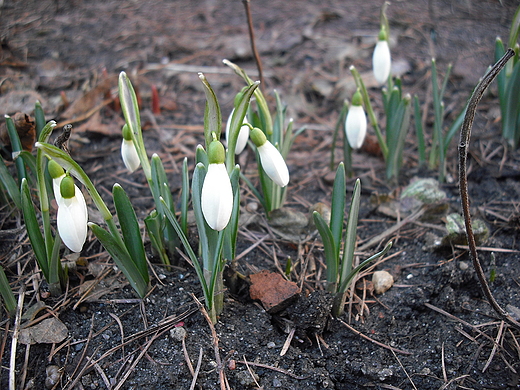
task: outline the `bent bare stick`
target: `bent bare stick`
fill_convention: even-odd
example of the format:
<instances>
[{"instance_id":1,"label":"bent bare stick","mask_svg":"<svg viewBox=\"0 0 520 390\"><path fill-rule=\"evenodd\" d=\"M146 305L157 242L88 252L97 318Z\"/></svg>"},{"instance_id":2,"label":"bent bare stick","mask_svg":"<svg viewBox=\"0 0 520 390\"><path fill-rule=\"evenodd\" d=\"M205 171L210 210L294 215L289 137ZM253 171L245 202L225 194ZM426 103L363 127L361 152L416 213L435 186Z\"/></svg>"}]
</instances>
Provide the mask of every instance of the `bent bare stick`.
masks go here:
<instances>
[{"instance_id":1,"label":"bent bare stick","mask_svg":"<svg viewBox=\"0 0 520 390\"><path fill-rule=\"evenodd\" d=\"M493 296L488 284L483 270L478 257L469 208L470 203L469 200L467 176L467 156L472 127L477 106L488 86L505 66L508 61L514 54L513 49L508 49L502 58L489 70L476 87L469 101L467 111L462 125L458 149L459 153L459 182L462 207L465 223L469 249L473 264L482 289L489 303L501 318L505 320L518 329L520 329L520 324L509 315L498 303Z\"/></svg>"}]
</instances>

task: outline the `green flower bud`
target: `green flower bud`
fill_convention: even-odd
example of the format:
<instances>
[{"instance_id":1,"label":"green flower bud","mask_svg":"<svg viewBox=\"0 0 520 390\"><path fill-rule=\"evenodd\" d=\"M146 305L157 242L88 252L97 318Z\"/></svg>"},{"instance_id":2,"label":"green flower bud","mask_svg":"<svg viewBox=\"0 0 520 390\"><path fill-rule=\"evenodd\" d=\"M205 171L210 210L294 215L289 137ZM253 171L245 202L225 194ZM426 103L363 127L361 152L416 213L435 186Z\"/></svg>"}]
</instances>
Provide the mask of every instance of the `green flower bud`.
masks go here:
<instances>
[{"instance_id":1,"label":"green flower bud","mask_svg":"<svg viewBox=\"0 0 520 390\"><path fill-rule=\"evenodd\" d=\"M263 145L267 142L267 139L264 133L258 128L253 128L250 133L250 138L257 147L259 147Z\"/></svg>"},{"instance_id":2,"label":"green flower bud","mask_svg":"<svg viewBox=\"0 0 520 390\"><path fill-rule=\"evenodd\" d=\"M74 179L70 176L65 176L61 181L60 186L60 190L61 196L65 199L69 199L74 197L75 196L75 192Z\"/></svg>"},{"instance_id":3,"label":"green flower bud","mask_svg":"<svg viewBox=\"0 0 520 390\"><path fill-rule=\"evenodd\" d=\"M124 140L131 141L133 140L132 135L132 133L128 125L126 124L125 124L122 129L122 135Z\"/></svg>"},{"instance_id":4,"label":"green flower bud","mask_svg":"<svg viewBox=\"0 0 520 390\"><path fill-rule=\"evenodd\" d=\"M64 173L65 173L63 169L57 162L53 160L49 160L48 165L48 169L50 176L54 179L61 177Z\"/></svg>"},{"instance_id":5,"label":"green flower bud","mask_svg":"<svg viewBox=\"0 0 520 390\"><path fill-rule=\"evenodd\" d=\"M387 41L387 34L384 27L382 27L378 35L378 41Z\"/></svg>"},{"instance_id":6,"label":"green flower bud","mask_svg":"<svg viewBox=\"0 0 520 390\"><path fill-rule=\"evenodd\" d=\"M210 164L221 164L225 162L225 151L224 147L221 142L217 140L213 140L210 144L208 148L208 159Z\"/></svg>"},{"instance_id":7,"label":"green flower bud","mask_svg":"<svg viewBox=\"0 0 520 390\"><path fill-rule=\"evenodd\" d=\"M362 106L362 102L363 102L362 96L359 89L357 89L357 90L354 94L352 98L352 105L355 106Z\"/></svg>"}]
</instances>

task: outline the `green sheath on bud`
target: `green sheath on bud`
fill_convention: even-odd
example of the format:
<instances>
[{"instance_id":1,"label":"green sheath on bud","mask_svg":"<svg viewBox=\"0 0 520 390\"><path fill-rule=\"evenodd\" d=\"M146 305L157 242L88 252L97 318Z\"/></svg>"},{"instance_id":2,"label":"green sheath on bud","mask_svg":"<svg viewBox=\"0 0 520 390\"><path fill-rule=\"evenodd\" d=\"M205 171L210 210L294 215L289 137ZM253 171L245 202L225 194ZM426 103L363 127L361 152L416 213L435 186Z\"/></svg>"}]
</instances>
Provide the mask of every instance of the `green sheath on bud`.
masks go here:
<instances>
[{"instance_id":1,"label":"green sheath on bud","mask_svg":"<svg viewBox=\"0 0 520 390\"><path fill-rule=\"evenodd\" d=\"M234 107L237 107L239 103L242 98L243 95L248 88L248 86L244 86L240 92L236 94L234 101Z\"/></svg>"},{"instance_id":2,"label":"green sheath on bud","mask_svg":"<svg viewBox=\"0 0 520 390\"><path fill-rule=\"evenodd\" d=\"M122 133L124 140L131 141L133 140L132 135L132 133L129 126L126 124L125 124L122 129Z\"/></svg>"},{"instance_id":3,"label":"green sheath on bud","mask_svg":"<svg viewBox=\"0 0 520 390\"><path fill-rule=\"evenodd\" d=\"M378 35L378 40L381 41L386 41L387 39L387 34L384 28L385 27L382 27Z\"/></svg>"},{"instance_id":4,"label":"green sheath on bud","mask_svg":"<svg viewBox=\"0 0 520 390\"><path fill-rule=\"evenodd\" d=\"M221 164L225 162L225 151L224 147L221 142L217 140L213 140L210 144L208 148L208 156L209 164Z\"/></svg>"},{"instance_id":5,"label":"green sheath on bud","mask_svg":"<svg viewBox=\"0 0 520 390\"><path fill-rule=\"evenodd\" d=\"M48 165L48 169L50 176L54 179L61 177L64 173L65 173L63 169L57 162L53 160L49 160Z\"/></svg>"},{"instance_id":6,"label":"green sheath on bud","mask_svg":"<svg viewBox=\"0 0 520 390\"><path fill-rule=\"evenodd\" d=\"M352 98L352 105L355 106L360 106L362 105L363 99L359 89L357 89L357 90L354 94Z\"/></svg>"},{"instance_id":7,"label":"green sheath on bud","mask_svg":"<svg viewBox=\"0 0 520 390\"><path fill-rule=\"evenodd\" d=\"M250 138L257 147L259 147L265 144L267 140L267 139L264 133L260 129L255 127L251 130L250 134Z\"/></svg>"},{"instance_id":8,"label":"green sheath on bud","mask_svg":"<svg viewBox=\"0 0 520 390\"><path fill-rule=\"evenodd\" d=\"M61 180L60 187L61 196L65 199L69 199L74 197L75 196L75 192L74 179L70 176L66 176Z\"/></svg>"}]
</instances>

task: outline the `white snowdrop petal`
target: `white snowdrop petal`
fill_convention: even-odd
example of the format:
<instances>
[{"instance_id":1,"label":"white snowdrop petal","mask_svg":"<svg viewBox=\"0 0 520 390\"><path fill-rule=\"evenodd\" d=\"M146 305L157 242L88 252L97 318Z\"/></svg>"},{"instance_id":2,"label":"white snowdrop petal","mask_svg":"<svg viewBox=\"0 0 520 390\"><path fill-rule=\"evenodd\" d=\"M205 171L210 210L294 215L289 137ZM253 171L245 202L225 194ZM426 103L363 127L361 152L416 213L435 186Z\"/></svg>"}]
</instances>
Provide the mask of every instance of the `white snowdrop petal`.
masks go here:
<instances>
[{"instance_id":1,"label":"white snowdrop petal","mask_svg":"<svg viewBox=\"0 0 520 390\"><path fill-rule=\"evenodd\" d=\"M289 172L286 164L281 154L275 146L268 141L266 141L262 146L257 147L260 157L263 169L268 176L279 186L284 187L288 184L289 180Z\"/></svg>"},{"instance_id":2,"label":"white snowdrop petal","mask_svg":"<svg viewBox=\"0 0 520 390\"><path fill-rule=\"evenodd\" d=\"M57 216L57 226L59 234L64 244L73 252L79 252L81 251L87 236L87 228L88 216L86 210L86 206L83 195L77 195L69 199L63 199L59 204Z\"/></svg>"},{"instance_id":3,"label":"white snowdrop petal","mask_svg":"<svg viewBox=\"0 0 520 390\"><path fill-rule=\"evenodd\" d=\"M375 47L372 60L373 64L373 70L375 78L379 84L383 84L387 81L390 74L391 68L391 56L388 41L382 40L383 41L378 41Z\"/></svg>"},{"instance_id":4,"label":"white snowdrop petal","mask_svg":"<svg viewBox=\"0 0 520 390\"><path fill-rule=\"evenodd\" d=\"M127 140L123 139L121 147L121 153L123 161L127 170L131 173L135 171L140 165L140 162L138 154L134 144L132 140Z\"/></svg>"},{"instance_id":5,"label":"white snowdrop petal","mask_svg":"<svg viewBox=\"0 0 520 390\"><path fill-rule=\"evenodd\" d=\"M350 107L347 115L346 122L345 126L347 139L352 149L358 149L363 145L364 139L366 135L367 125L367 121L365 113L363 107L354 105Z\"/></svg>"},{"instance_id":6,"label":"white snowdrop petal","mask_svg":"<svg viewBox=\"0 0 520 390\"><path fill-rule=\"evenodd\" d=\"M235 154L237 155L241 153L245 149L249 136L250 131L249 126L242 125L239 133L235 149ZM235 109L233 108L228 118L226 125L226 130L225 132L226 136L226 140L229 140L229 133L232 117L234 113ZM246 115L242 123L248 123L248 119Z\"/></svg>"},{"instance_id":7,"label":"white snowdrop petal","mask_svg":"<svg viewBox=\"0 0 520 390\"><path fill-rule=\"evenodd\" d=\"M58 205L59 205L62 199L60 188L60 185L62 180L66 175L64 174L54 179L53 180L53 191L55 199Z\"/></svg>"},{"instance_id":8,"label":"white snowdrop petal","mask_svg":"<svg viewBox=\"0 0 520 390\"><path fill-rule=\"evenodd\" d=\"M231 184L225 165L224 163L219 164L209 164L208 169L204 181L201 194L201 206L204 217L209 226L213 229L217 231L223 230L229 222L233 207L233 196Z\"/></svg>"}]
</instances>

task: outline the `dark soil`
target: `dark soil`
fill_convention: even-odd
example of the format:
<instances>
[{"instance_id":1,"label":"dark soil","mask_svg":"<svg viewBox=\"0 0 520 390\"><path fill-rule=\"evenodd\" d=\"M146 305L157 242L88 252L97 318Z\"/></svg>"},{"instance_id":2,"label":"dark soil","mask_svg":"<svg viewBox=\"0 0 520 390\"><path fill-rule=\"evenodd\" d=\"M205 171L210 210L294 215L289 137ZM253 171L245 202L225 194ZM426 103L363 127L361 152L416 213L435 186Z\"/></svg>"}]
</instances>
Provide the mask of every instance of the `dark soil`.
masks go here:
<instances>
[{"instance_id":1,"label":"dark soil","mask_svg":"<svg viewBox=\"0 0 520 390\"><path fill-rule=\"evenodd\" d=\"M323 251L320 242L312 237L299 242L271 234L258 210L260 222L243 227L239 238L237 269L245 275L265 269L282 273L289 256L294 266L290 278L303 288L300 298L284 312L272 316L248 297L247 287L236 293L225 291L225 308L215 327L218 344L194 297L203 296L194 270L184 264L166 270L150 253L153 288L146 299L138 300L97 240L90 238L84 248L85 261L71 275L67 293L59 297L49 297L26 237L20 215L2 209L2 263L17 295L25 288L24 309L41 300L47 307L39 316L56 316L68 327L68 339L58 344L19 345L15 354L17 389L45 389L46 367L57 366L61 375L54 389L189 389L192 379L183 346L195 370L200 355L201 362L195 388L220 389L219 371L226 377L231 389L511 389L520 387L519 332L500 321L483 296L466 250L455 246L437 250L428 249L433 236L442 234L442 220L409 223L377 244L395 241L389 256L360 278L344 317L323 321L331 299L324 291ZM203 71L218 95L225 119L243 83L220 62L225 57L244 67L255 79L256 69L250 53L245 16L240 0L202 1L5 1L1 9L0 96L4 113L29 112L39 98L50 120L76 123L70 145L71 154L85 169L108 202L113 182L120 182L130 194L141 218L154 206L141 171L128 176L119 157L121 114L111 103L95 110L99 114L74 121L115 92L118 71L125 70L140 91L147 151L160 153L172 183L179 183L182 159L187 155L192 165L195 146L203 141L202 128L205 97L196 73ZM306 212L316 202L330 203L331 181L329 158L333 129L344 98L351 98L353 84L348 68L352 63L370 78L371 52L378 32L380 1L285 1L251 2L259 49L265 66L266 94L278 89L297 127L307 128L296 140L288 161L291 173L287 206ZM476 82L493 60L494 42L497 34L506 39L517 1L395 1L388 8L392 37L392 56L402 77L405 92L418 95L423 104L430 94L430 59L434 55L442 75L450 62L454 65L445 100L448 124L459 114ZM520 307L519 207L520 203L519 154L501 141L498 102L494 85L479 107L470 153L470 191L473 216L484 219L491 233L480 254L486 272L497 269L491 292L502 306ZM363 194L359 228L359 246L397 224L396 220L379 213L370 198L377 194L398 195L402 188L386 182L382 158L362 150L354 155L355 175L362 178ZM8 389L13 323L3 311L0 388ZM435 177L435 173L418 168L415 136L408 137L400 184L406 185L414 175ZM460 212L457 178L456 141L448 156L447 202L452 212ZM372 270L388 270L394 277L395 285L383 295L372 295L370 287ZM161 115L151 113L151 85L158 87L162 105ZM106 294L85 299L85 282L97 281ZM245 175L255 175L252 153L239 159ZM244 185L243 204L249 211L255 200ZM378 113L382 117L379 90L371 88ZM293 324L297 329L288 349L283 348ZM79 99L98 87L94 102ZM430 108L425 118L430 131L433 115ZM362 258L375 252L376 246L363 251ZM91 206L90 220L100 219ZM63 95L72 105L67 112ZM342 151L339 144L336 149L337 162ZM495 252L495 266L491 265L491 251Z\"/></svg>"}]
</instances>

